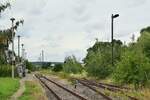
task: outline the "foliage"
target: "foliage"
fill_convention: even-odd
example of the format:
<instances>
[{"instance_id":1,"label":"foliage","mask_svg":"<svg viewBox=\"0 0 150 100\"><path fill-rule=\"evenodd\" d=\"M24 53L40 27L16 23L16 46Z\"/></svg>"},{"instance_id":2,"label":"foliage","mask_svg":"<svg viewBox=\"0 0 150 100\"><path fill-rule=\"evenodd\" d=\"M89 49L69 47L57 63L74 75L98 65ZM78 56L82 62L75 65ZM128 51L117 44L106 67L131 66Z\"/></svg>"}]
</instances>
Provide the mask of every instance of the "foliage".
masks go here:
<instances>
[{"instance_id":1,"label":"foliage","mask_svg":"<svg viewBox=\"0 0 150 100\"><path fill-rule=\"evenodd\" d=\"M12 69L13 68L9 65L0 65L0 77L11 77ZM17 76L17 70L15 66L15 76Z\"/></svg>"},{"instance_id":2,"label":"foliage","mask_svg":"<svg viewBox=\"0 0 150 100\"><path fill-rule=\"evenodd\" d=\"M149 46L150 42L150 27L148 27L141 30L141 35L138 40L138 44L140 48L141 47L143 50L144 54L146 54L146 55L150 60L150 44Z\"/></svg>"},{"instance_id":3,"label":"foliage","mask_svg":"<svg viewBox=\"0 0 150 100\"><path fill-rule=\"evenodd\" d=\"M0 78L0 99L3 100L10 100L10 97L18 90L19 86L19 80L18 79L6 78Z\"/></svg>"},{"instance_id":4,"label":"foliage","mask_svg":"<svg viewBox=\"0 0 150 100\"><path fill-rule=\"evenodd\" d=\"M17 30L17 29L19 25L24 23L24 20L19 20L21 21L16 21L15 25L13 25L15 26L4 30L0 30L0 55L2 60L5 60L5 64L7 62L5 58L6 58L5 51L6 50L8 50L9 46L9 45L12 41L13 38L14 40L15 35L15 31L14 33L14 37L12 37L12 29ZM2 4L0 2L0 15L1 13L1 12L5 10L6 8L10 7L10 3Z\"/></svg>"},{"instance_id":5,"label":"foliage","mask_svg":"<svg viewBox=\"0 0 150 100\"><path fill-rule=\"evenodd\" d=\"M128 47L126 49L124 53L122 53L121 60L121 61L116 64L117 67L113 75L114 80L120 83L127 83L134 84L135 87L144 86L149 83L150 79L150 44L150 27L148 27L141 30L141 35L138 39L138 41L134 43L130 43Z\"/></svg>"},{"instance_id":6,"label":"foliage","mask_svg":"<svg viewBox=\"0 0 150 100\"><path fill-rule=\"evenodd\" d=\"M62 71L63 67L63 65L61 64L54 64L56 65L52 67L52 71L57 72Z\"/></svg>"},{"instance_id":7,"label":"foliage","mask_svg":"<svg viewBox=\"0 0 150 100\"><path fill-rule=\"evenodd\" d=\"M134 50L129 50L131 49L127 50L123 55L122 54L121 61L116 64L117 67L113 75L114 80L120 83L125 83L123 84L127 83L134 84L135 87L137 87L141 85L142 85L142 86L147 84L147 83L150 79L150 66L149 59L143 54L141 49L138 46L134 46Z\"/></svg>"},{"instance_id":8,"label":"foliage","mask_svg":"<svg viewBox=\"0 0 150 100\"><path fill-rule=\"evenodd\" d=\"M6 64L6 63L3 57L0 55L0 65Z\"/></svg>"},{"instance_id":9,"label":"foliage","mask_svg":"<svg viewBox=\"0 0 150 100\"><path fill-rule=\"evenodd\" d=\"M111 47L112 46L110 42L99 42L97 41L94 45L94 46L88 49L88 53L85 59L84 59L86 71L88 72L88 75L100 78L105 78L111 74L114 68L112 66L112 62ZM114 62L118 62L116 61L120 60L121 50L122 50L121 45L122 47L122 42L118 40L114 40Z\"/></svg>"},{"instance_id":10,"label":"foliage","mask_svg":"<svg viewBox=\"0 0 150 100\"><path fill-rule=\"evenodd\" d=\"M1 4L0 7L0 13L6 9L7 8L11 6L10 3L5 3L7 4Z\"/></svg>"},{"instance_id":11,"label":"foliage","mask_svg":"<svg viewBox=\"0 0 150 100\"><path fill-rule=\"evenodd\" d=\"M36 66L32 64L32 63L27 60L26 59L25 64L27 69L31 71L35 71L36 70Z\"/></svg>"},{"instance_id":12,"label":"foliage","mask_svg":"<svg viewBox=\"0 0 150 100\"><path fill-rule=\"evenodd\" d=\"M42 67L43 69L47 69L51 67L51 62L47 62L49 63L42 63Z\"/></svg>"},{"instance_id":13,"label":"foliage","mask_svg":"<svg viewBox=\"0 0 150 100\"><path fill-rule=\"evenodd\" d=\"M82 69L82 67L80 63L79 63L75 57L76 56L69 56L65 58L65 61L63 67L63 71L66 73L75 73L73 74L81 73Z\"/></svg>"}]
</instances>

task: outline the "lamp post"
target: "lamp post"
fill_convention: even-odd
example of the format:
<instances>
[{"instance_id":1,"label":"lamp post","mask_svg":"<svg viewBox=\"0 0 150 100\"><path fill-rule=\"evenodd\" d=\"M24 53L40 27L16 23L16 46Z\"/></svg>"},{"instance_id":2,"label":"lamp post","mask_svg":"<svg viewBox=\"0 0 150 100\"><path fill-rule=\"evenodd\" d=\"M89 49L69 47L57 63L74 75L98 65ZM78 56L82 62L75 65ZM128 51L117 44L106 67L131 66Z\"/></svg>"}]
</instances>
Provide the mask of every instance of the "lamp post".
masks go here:
<instances>
[{"instance_id":1,"label":"lamp post","mask_svg":"<svg viewBox=\"0 0 150 100\"><path fill-rule=\"evenodd\" d=\"M42 56L41 54L42 58L42 68L44 65L44 50L42 50Z\"/></svg>"},{"instance_id":2,"label":"lamp post","mask_svg":"<svg viewBox=\"0 0 150 100\"><path fill-rule=\"evenodd\" d=\"M14 64L15 60L14 53L14 24L15 18L12 18L10 19L12 23L11 34L12 32L12 78L14 78Z\"/></svg>"},{"instance_id":3,"label":"lamp post","mask_svg":"<svg viewBox=\"0 0 150 100\"><path fill-rule=\"evenodd\" d=\"M113 39L114 41L114 32L113 34L114 28L114 24L113 26L114 22L114 19L120 16L118 15L120 14L115 14L114 16L112 13L111 20L111 38L112 50L112 66L114 66L114 49L113 51L114 44Z\"/></svg>"},{"instance_id":4,"label":"lamp post","mask_svg":"<svg viewBox=\"0 0 150 100\"><path fill-rule=\"evenodd\" d=\"M24 44L21 44L22 48L22 59L24 59Z\"/></svg>"},{"instance_id":5,"label":"lamp post","mask_svg":"<svg viewBox=\"0 0 150 100\"><path fill-rule=\"evenodd\" d=\"M18 37L18 62L20 62L20 35L16 36Z\"/></svg>"}]
</instances>

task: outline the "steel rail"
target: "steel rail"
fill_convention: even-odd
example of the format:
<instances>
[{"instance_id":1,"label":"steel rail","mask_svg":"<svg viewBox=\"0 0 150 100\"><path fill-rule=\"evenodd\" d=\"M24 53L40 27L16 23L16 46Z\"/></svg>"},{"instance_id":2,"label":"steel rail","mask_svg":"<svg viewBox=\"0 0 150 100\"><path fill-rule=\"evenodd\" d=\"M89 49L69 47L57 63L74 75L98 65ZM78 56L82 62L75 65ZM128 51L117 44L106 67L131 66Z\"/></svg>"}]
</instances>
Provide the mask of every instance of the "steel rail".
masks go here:
<instances>
[{"instance_id":1,"label":"steel rail","mask_svg":"<svg viewBox=\"0 0 150 100\"><path fill-rule=\"evenodd\" d=\"M97 90L91 86L87 84L80 80L78 80L78 82L87 87L99 94L104 98L108 100L112 100L112 99L101 92Z\"/></svg>"},{"instance_id":2,"label":"steel rail","mask_svg":"<svg viewBox=\"0 0 150 100\"><path fill-rule=\"evenodd\" d=\"M104 85L115 88L124 89L130 90L132 88L126 87L115 85L110 84L99 82L97 83L103 85ZM85 80L93 82L91 81L93 80L87 80L86 78L82 78Z\"/></svg>"},{"instance_id":3,"label":"steel rail","mask_svg":"<svg viewBox=\"0 0 150 100\"><path fill-rule=\"evenodd\" d=\"M65 90L75 96L82 100L88 100L86 98L70 90L66 88L61 85L60 85L57 83L44 76L41 77L52 83Z\"/></svg>"},{"instance_id":4,"label":"steel rail","mask_svg":"<svg viewBox=\"0 0 150 100\"><path fill-rule=\"evenodd\" d=\"M101 88L106 89L110 91L117 92L119 91L132 100L139 100L137 98L130 96L126 94L124 94L124 91L118 88L114 88L110 87L107 86L107 87L103 85L99 84L98 83L87 80L81 80L87 82L87 84L95 86Z\"/></svg>"},{"instance_id":5,"label":"steel rail","mask_svg":"<svg viewBox=\"0 0 150 100\"><path fill-rule=\"evenodd\" d=\"M58 100L62 100L50 87L37 75L35 75L37 79L39 79L40 82L53 94L57 99Z\"/></svg>"}]
</instances>

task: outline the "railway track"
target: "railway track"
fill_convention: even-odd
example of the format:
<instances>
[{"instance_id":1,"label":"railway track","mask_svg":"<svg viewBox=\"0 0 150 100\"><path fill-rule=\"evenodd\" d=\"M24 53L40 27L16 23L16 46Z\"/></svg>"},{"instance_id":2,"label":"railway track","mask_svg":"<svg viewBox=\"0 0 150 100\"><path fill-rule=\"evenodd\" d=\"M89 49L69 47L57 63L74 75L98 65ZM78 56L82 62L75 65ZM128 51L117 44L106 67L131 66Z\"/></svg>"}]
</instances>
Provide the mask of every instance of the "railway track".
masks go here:
<instances>
[{"instance_id":1,"label":"railway track","mask_svg":"<svg viewBox=\"0 0 150 100\"><path fill-rule=\"evenodd\" d=\"M87 87L94 91L100 95L105 99L108 100L112 100L112 98L110 98L110 97L105 95L105 94L99 91L98 91L94 88L88 84L80 80L78 80L78 82Z\"/></svg>"},{"instance_id":2,"label":"railway track","mask_svg":"<svg viewBox=\"0 0 150 100\"><path fill-rule=\"evenodd\" d=\"M88 84L85 83L81 81L80 82L83 86L84 87L89 88L92 92L93 90L98 97L98 95L103 99L95 99L87 98L89 97L84 94L83 95L85 96L81 96L79 90L78 92L76 88L75 91L72 91L72 90L65 87L50 79L42 75L35 74L37 75L34 75L38 78L36 79L39 79L40 82L54 95L57 100L111 100L113 99L109 97L102 93L103 92L98 91L94 88ZM57 93L53 88L52 90L52 86L51 88L48 83L54 84L58 87L64 90L65 91L66 91L71 94L75 97L77 98L75 99L65 99L62 97L61 97L59 93ZM86 91L88 91L87 88Z\"/></svg>"},{"instance_id":3,"label":"railway track","mask_svg":"<svg viewBox=\"0 0 150 100\"><path fill-rule=\"evenodd\" d=\"M77 90L76 88L74 92L73 88L72 90L71 87L67 88L65 86L58 84L58 82L52 80L42 75L36 74L35 75L39 80L44 87L48 89L53 95L56 99L57 100L101 100L101 99L90 99L87 94L86 96L83 92L77 91ZM126 92L129 88L117 86L109 85L111 84L100 83L96 83L96 82L85 79L73 79L78 81L78 83L82 84L82 87L79 88L82 90L84 86L85 87L89 89L90 90L84 89L88 91L90 91L88 90L95 92L96 94L101 96L102 97L102 100L115 100L113 99L115 98L105 95L104 91L98 89L102 89L104 90L106 89L112 92L119 92L123 94L129 98L131 100L138 100L137 98L130 96L124 93L124 89ZM58 89L59 87L61 90L62 91L57 90L56 92L56 85ZM60 95L63 93L65 95ZM118 100L118 99L114 99L116 100ZM54 84L55 86L53 86Z\"/></svg>"},{"instance_id":4,"label":"railway track","mask_svg":"<svg viewBox=\"0 0 150 100\"><path fill-rule=\"evenodd\" d=\"M55 93L43 80L38 76L40 75L35 75L38 80L39 80L42 85L44 85L44 87L45 87L54 95L57 100L63 100L56 94L58 93Z\"/></svg>"},{"instance_id":5,"label":"railway track","mask_svg":"<svg viewBox=\"0 0 150 100\"><path fill-rule=\"evenodd\" d=\"M50 79L44 76L36 74L37 75L35 75L37 79L39 79L40 82L54 95L57 100L88 100L88 99L84 97L79 94L77 94L77 93L70 90L61 85ZM53 91L54 87L52 90L52 87L49 86L50 83L56 85L57 87L62 89L63 91L63 93L64 91L66 96L68 96L66 94L69 93L68 97L69 95L69 98L73 97L72 98L74 99L66 99L68 98L66 97L61 97L60 94L59 95L58 90L57 93L54 89Z\"/></svg>"},{"instance_id":6,"label":"railway track","mask_svg":"<svg viewBox=\"0 0 150 100\"><path fill-rule=\"evenodd\" d=\"M119 92L123 94L129 98L129 99L134 100L139 100L137 98L130 96L124 93L125 92L123 91L128 92L127 90L132 90L130 88L118 86L104 83L96 83L96 82L85 79L75 79L78 80L81 84L81 82L85 84L83 85L87 85L87 84L91 86L92 88L92 86L104 89L108 89L107 90L117 93L115 92Z\"/></svg>"}]
</instances>

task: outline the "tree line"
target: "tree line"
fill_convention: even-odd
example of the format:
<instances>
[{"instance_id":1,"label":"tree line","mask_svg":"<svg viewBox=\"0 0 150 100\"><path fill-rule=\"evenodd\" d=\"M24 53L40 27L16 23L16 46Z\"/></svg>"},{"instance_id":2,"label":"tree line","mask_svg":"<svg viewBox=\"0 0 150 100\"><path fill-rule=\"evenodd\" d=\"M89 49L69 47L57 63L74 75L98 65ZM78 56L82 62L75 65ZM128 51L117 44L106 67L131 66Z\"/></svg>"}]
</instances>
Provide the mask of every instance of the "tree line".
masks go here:
<instances>
[{"instance_id":1,"label":"tree line","mask_svg":"<svg viewBox=\"0 0 150 100\"><path fill-rule=\"evenodd\" d=\"M12 70L10 65L12 64L12 55L14 55L17 62L19 58L20 59L22 58L20 58L15 54L16 53L11 51L13 50L9 50L9 46L12 42L12 41L15 37L15 33L16 35L15 31L13 37L12 36L12 29L16 31L17 31L17 28L21 25L19 24L23 24L24 21L22 20L18 21L15 22L13 27L10 27L6 29L1 29L0 32L0 77L3 76L1 77L6 77L11 76L11 70ZM0 3L0 14L6 10L7 8L11 7L11 4L8 2L7 2L3 4ZM15 74L17 70L17 69L16 67L15 70Z\"/></svg>"},{"instance_id":2,"label":"tree line","mask_svg":"<svg viewBox=\"0 0 150 100\"><path fill-rule=\"evenodd\" d=\"M87 54L85 58L83 60L83 64L79 63L76 58L77 57L73 56L66 57L63 65L61 65L53 67L53 71L62 71L66 73L72 73L76 74L77 73L81 73L84 71L86 71L88 76L93 77L97 77L95 78L102 79L111 78L113 81L118 83L119 84L133 84L135 87L146 86L149 84L150 80L150 27L149 27L142 29L140 33L140 36L135 43L133 40L132 42L128 44L124 44L120 41L122 40L113 40L114 44L114 66L112 66L112 57L111 52L112 46L111 42L108 42L96 41L94 45L91 47L87 49Z\"/></svg>"}]
</instances>

